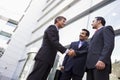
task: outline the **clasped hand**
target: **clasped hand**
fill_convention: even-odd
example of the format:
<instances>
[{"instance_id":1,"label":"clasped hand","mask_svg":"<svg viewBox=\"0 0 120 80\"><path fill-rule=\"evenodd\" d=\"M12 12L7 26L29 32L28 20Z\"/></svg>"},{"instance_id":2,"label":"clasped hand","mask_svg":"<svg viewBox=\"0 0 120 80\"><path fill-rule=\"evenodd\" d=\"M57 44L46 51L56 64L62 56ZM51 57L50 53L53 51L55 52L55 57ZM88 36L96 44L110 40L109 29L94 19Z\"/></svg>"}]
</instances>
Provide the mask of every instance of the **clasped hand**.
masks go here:
<instances>
[{"instance_id":1,"label":"clasped hand","mask_svg":"<svg viewBox=\"0 0 120 80\"><path fill-rule=\"evenodd\" d=\"M68 52L68 55L71 57L76 56L76 54L74 50L72 49L71 48Z\"/></svg>"},{"instance_id":2,"label":"clasped hand","mask_svg":"<svg viewBox=\"0 0 120 80\"><path fill-rule=\"evenodd\" d=\"M96 66L96 69L101 70L103 70L105 67L105 63L101 61L98 61L95 66Z\"/></svg>"}]
</instances>

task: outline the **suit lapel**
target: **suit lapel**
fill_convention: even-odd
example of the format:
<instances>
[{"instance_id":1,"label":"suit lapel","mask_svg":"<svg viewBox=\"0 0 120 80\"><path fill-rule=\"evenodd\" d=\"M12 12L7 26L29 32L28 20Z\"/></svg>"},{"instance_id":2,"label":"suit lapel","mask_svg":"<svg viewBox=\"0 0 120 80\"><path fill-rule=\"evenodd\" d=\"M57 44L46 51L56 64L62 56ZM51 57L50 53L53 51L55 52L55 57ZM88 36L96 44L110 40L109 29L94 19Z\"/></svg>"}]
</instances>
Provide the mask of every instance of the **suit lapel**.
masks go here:
<instances>
[{"instance_id":1,"label":"suit lapel","mask_svg":"<svg viewBox=\"0 0 120 80\"><path fill-rule=\"evenodd\" d=\"M95 32L95 33L92 37L90 41L103 30L101 29L104 29L104 27L101 28Z\"/></svg>"},{"instance_id":2,"label":"suit lapel","mask_svg":"<svg viewBox=\"0 0 120 80\"><path fill-rule=\"evenodd\" d=\"M86 42L84 41L79 49L80 49L86 45Z\"/></svg>"},{"instance_id":3,"label":"suit lapel","mask_svg":"<svg viewBox=\"0 0 120 80\"><path fill-rule=\"evenodd\" d=\"M79 45L80 41L77 42L73 44L75 45L71 48L76 49L81 49L83 47L86 45L86 42L84 41L81 46L80 48L79 47Z\"/></svg>"},{"instance_id":4,"label":"suit lapel","mask_svg":"<svg viewBox=\"0 0 120 80\"><path fill-rule=\"evenodd\" d=\"M79 40L77 43L76 41L73 47L74 49L78 49L79 44Z\"/></svg>"},{"instance_id":5,"label":"suit lapel","mask_svg":"<svg viewBox=\"0 0 120 80\"><path fill-rule=\"evenodd\" d=\"M57 26L53 25L54 31L55 29L57 36L58 34L58 41L59 39L59 30L55 27Z\"/></svg>"}]
</instances>

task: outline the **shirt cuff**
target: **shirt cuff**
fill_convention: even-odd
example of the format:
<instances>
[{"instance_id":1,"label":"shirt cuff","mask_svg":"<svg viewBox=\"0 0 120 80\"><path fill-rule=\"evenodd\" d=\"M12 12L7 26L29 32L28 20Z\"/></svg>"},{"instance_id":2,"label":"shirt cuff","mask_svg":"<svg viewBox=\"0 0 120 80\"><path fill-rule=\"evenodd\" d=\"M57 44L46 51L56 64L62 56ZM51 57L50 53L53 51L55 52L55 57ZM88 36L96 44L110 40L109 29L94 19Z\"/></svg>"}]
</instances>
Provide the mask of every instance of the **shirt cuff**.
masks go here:
<instances>
[{"instance_id":1,"label":"shirt cuff","mask_svg":"<svg viewBox=\"0 0 120 80\"><path fill-rule=\"evenodd\" d=\"M66 55L69 51L69 50L68 48L65 52Z\"/></svg>"}]
</instances>

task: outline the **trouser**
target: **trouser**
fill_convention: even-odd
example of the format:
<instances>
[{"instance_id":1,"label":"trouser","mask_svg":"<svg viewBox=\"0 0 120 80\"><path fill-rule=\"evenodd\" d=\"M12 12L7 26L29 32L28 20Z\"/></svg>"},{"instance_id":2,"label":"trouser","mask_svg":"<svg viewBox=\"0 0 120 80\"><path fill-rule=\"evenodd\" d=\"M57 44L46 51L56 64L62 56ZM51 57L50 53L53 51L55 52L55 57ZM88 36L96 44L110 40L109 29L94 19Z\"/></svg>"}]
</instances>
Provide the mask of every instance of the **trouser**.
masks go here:
<instances>
[{"instance_id":1,"label":"trouser","mask_svg":"<svg viewBox=\"0 0 120 80\"><path fill-rule=\"evenodd\" d=\"M49 72L50 74L51 67L48 63L38 60L36 61L35 62L34 67L32 72L31 72L27 78L27 80L46 80L48 76Z\"/></svg>"},{"instance_id":2,"label":"trouser","mask_svg":"<svg viewBox=\"0 0 120 80\"><path fill-rule=\"evenodd\" d=\"M104 70L91 69L88 69L87 72L87 80L109 80L109 72L106 67Z\"/></svg>"},{"instance_id":3,"label":"trouser","mask_svg":"<svg viewBox=\"0 0 120 80\"><path fill-rule=\"evenodd\" d=\"M74 74L72 71L72 70L68 71L64 71L61 76L60 80L72 80L70 79L75 80L82 80L82 77L84 77L79 75L81 74Z\"/></svg>"}]
</instances>

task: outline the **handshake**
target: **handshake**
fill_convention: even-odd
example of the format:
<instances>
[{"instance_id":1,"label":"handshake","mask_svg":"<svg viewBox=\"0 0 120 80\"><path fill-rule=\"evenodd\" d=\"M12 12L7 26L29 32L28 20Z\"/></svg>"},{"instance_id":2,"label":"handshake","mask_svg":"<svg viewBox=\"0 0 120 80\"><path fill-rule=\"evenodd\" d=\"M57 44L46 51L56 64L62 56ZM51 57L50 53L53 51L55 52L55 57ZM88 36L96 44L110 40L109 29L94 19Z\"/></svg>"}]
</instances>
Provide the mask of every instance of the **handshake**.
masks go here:
<instances>
[{"instance_id":1,"label":"handshake","mask_svg":"<svg viewBox=\"0 0 120 80\"><path fill-rule=\"evenodd\" d=\"M67 54L68 55L71 57L76 56L76 54L74 50L73 49L69 49L69 50Z\"/></svg>"}]
</instances>

